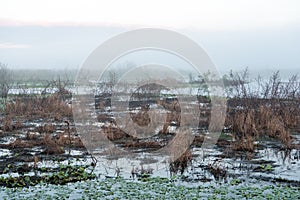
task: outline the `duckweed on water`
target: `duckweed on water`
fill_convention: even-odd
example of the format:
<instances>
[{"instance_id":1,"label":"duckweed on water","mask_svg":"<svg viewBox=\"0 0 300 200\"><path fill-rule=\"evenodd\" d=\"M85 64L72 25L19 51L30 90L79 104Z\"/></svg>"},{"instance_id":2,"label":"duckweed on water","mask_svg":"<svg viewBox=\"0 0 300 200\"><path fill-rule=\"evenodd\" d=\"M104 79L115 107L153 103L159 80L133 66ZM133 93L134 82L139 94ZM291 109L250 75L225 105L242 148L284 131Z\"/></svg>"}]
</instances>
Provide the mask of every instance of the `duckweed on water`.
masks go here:
<instances>
[{"instance_id":1,"label":"duckweed on water","mask_svg":"<svg viewBox=\"0 0 300 200\"><path fill-rule=\"evenodd\" d=\"M43 183L54 184L62 185L67 183L91 179L95 178L95 174L87 172L86 170L87 166L78 166L64 165L60 165L58 169L53 169L49 168L45 169L42 169L43 172L51 172L50 174L38 176L39 175L33 176L25 175L14 177L10 176L6 177L0 177L0 186L12 188L19 187L27 187L32 186Z\"/></svg>"},{"instance_id":2,"label":"duckweed on water","mask_svg":"<svg viewBox=\"0 0 300 200\"><path fill-rule=\"evenodd\" d=\"M65 185L39 184L35 186L31 186L26 188L1 188L0 192L0 196L5 199L53 199L57 198L62 199L300 199L300 187L277 186L271 185L260 187L256 185L248 186L244 184L233 185L229 183L221 185L201 185L190 187L180 182L162 178L149 178L142 181L134 181L121 178L108 178L104 179L97 179L71 183Z\"/></svg>"}]
</instances>

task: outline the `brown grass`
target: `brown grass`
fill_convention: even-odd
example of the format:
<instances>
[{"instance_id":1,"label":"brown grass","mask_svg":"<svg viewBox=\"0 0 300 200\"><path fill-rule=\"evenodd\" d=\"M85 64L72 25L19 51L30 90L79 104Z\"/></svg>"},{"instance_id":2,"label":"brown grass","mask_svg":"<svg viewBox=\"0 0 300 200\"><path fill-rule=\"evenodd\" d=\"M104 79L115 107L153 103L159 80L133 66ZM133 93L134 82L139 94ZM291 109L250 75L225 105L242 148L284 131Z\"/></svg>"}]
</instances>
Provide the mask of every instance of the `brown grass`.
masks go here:
<instances>
[{"instance_id":1,"label":"brown grass","mask_svg":"<svg viewBox=\"0 0 300 200\"><path fill-rule=\"evenodd\" d=\"M28 141L24 140L17 138L19 139L17 139L13 142L7 145L7 147L12 149L19 148L31 148L35 146L39 145L42 143L39 141Z\"/></svg>"},{"instance_id":2,"label":"brown grass","mask_svg":"<svg viewBox=\"0 0 300 200\"><path fill-rule=\"evenodd\" d=\"M216 180L219 180L220 178L224 178L222 179L226 178L227 174L227 172L224 168L223 166L222 168L219 162L219 160L215 160L212 164L208 164L208 168L209 172L213 175Z\"/></svg>"},{"instance_id":3,"label":"brown grass","mask_svg":"<svg viewBox=\"0 0 300 200\"><path fill-rule=\"evenodd\" d=\"M55 126L52 124L45 124L43 125L36 128L35 127L35 131L42 133L53 133L55 130Z\"/></svg>"},{"instance_id":4,"label":"brown grass","mask_svg":"<svg viewBox=\"0 0 300 200\"><path fill-rule=\"evenodd\" d=\"M12 119L10 118L5 118L4 121L2 128L3 131L12 131L13 129L12 123Z\"/></svg>"},{"instance_id":5,"label":"brown grass","mask_svg":"<svg viewBox=\"0 0 300 200\"><path fill-rule=\"evenodd\" d=\"M249 136L247 137L243 137L240 139L234 142L233 143L231 146L232 150L239 151L254 152L255 148L254 141L253 137Z\"/></svg>"},{"instance_id":6,"label":"brown grass","mask_svg":"<svg viewBox=\"0 0 300 200\"><path fill-rule=\"evenodd\" d=\"M25 117L30 119L41 118L50 118L58 120L61 120L62 117L71 117L72 115L72 108L65 104L65 102L61 100L57 94L53 94L53 95L47 97L37 96L31 96L17 97L13 100L7 103L5 108L5 112L6 116L14 117L19 116Z\"/></svg>"},{"instance_id":7,"label":"brown grass","mask_svg":"<svg viewBox=\"0 0 300 200\"><path fill-rule=\"evenodd\" d=\"M153 148L158 149L162 147L163 146L160 142L154 141L134 141L132 142L127 142L125 143L125 147L130 148Z\"/></svg>"},{"instance_id":8,"label":"brown grass","mask_svg":"<svg viewBox=\"0 0 300 200\"><path fill-rule=\"evenodd\" d=\"M111 126L113 125L111 123L109 126L105 127L105 126L101 128L104 133L108 139L112 141L127 138L125 137L129 137L129 135L128 135L123 131L119 128Z\"/></svg>"},{"instance_id":9,"label":"brown grass","mask_svg":"<svg viewBox=\"0 0 300 200\"><path fill-rule=\"evenodd\" d=\"M192 160L192 154L190 150L188 150L184 152L178 159L171 163L170 164L170 172L175 174L179 172L181 173L179 174L183 174L185 170L186 170L189 164L191 164Z\"/></svg>"},{"instance_id":10,"label":"brown grass","mask_svg":"<svg viewBox=\"0 0 300 200\"><path fill-rule=\"evenodd\" d=\"M269 80L264 80L260 77L257 78L257 87L251 87L246 83L250 82L248 69L246 69L240 73L230 73L226 80L230 87L230 88L227 92L230 98L228 101L229 107L226 122L227 127L232 127L232 133L236 136L238 140L252 140L247 138L253 137L253 141L257 139L258 135L271 137L277 139L282 142L284 148L288 149L292 148L292 140L290 135L290 131L300 132L300 84L298 76L294 75L287 81L282 81L278 70L269 77ZM242 141L241 144L243 149L245 145Z\"/></svg>"},{"instance_id":11,"label":"brown grass","mask_svg":"<svg viewBox=\"0 0 300 200\"><path fill-rule=\"evenodd\" d=\"M46 147L45 153L48 154L60 154L64 153L64 151L62 147L56 142L52 138L50 134L45 134L44 139L43 137L43 142Z\"/></svg>"},{"instance_id":12,"label":"brown grass","mask_svg":"<svg viewBox=\"0 0 300 200\"><path fill-rule=\"evenodd\" d=\"M71 136L70 135L70 139L68 135L69 134L64 133L60 133L62 134L57 135L54 140L56 144L57 144L62 147L65 147L70 145L73 147L81 148L85 147L84 146L80 138L79 137ZM70 143L71 141L71 144Z\"/></svg>"},{"instance_id":13,"label":"brown grass","mask_svg":"<svg viewBox=\"0 0 300 200\"><path fill-rule=\"evenodd\" d=\"M290 133L290 128L295 127L295 116L288 115L286 109L278 104L271 105L271 100L265 101L252 100L251 104L246 104L243 109L238 110L234 108L229 109L225 124L229 127L231 125L231 131L236 141L231 147L235 150L241 150L253 152L255 148L254 141L258 139L259 136L266 136L277 139L283 144L284 148L292 148L292 139Z\"/></svg>"},{"instance_id":14,"label":"brown grass","mask_svg":"<svg viewBox=\"0 0 300 200\"><path fill-rule=\"evenodd\" d=\"M28 140L37 140L39 137L39 135L34 132L33 133L29 131L27 131L25 139Z\"/></svg>"},{"instance_id":15,"label":"brown grass","mask_svg":"<svg viewBox=\"0 0 300 200\"><path fill-rule=\"evenodd\" d=\"M168 134L168 128L170 124L172 121L176 122L177 125L180 126L181 120L181 108L179 103L178 100L173 100L173 101L168 103L165 99L163 100L157 100L157 104L163 106L167 111L166 118L164 122L163 129L159 132L161 133Z\"/></svg>"}]
</instances>

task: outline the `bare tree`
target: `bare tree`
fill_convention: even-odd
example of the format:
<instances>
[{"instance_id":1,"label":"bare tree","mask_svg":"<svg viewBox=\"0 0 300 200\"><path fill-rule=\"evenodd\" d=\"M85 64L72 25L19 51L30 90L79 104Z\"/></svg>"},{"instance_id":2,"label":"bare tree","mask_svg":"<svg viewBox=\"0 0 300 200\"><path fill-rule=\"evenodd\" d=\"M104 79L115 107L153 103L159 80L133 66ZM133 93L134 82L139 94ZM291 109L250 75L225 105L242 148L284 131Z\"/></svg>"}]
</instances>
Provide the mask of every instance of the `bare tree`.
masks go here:
<instances>
[{"instance_id":1,"label":"bare tree","mask_svg":"<svg viewBox=\"0 0 300 200\"><path fill-rule=\"evenodd\" d=\"M60 76L58 78L48 82L43 91L42 90L42 95L44 95L48 93L49 90L50 94L52 92L55 90L57 91L55 92L61 100L65 100L64 101L71 98L72 94L72 93L69 88L72 87L73 83L68 77L66 77L63 79L62 80Z\"/></svg>"},{"instance_id":2,"label":"bare tree","mask_svg":"<svg viewBox=\"0 0 300 200\"><path fill-rule=\"evenodd\" d=\"M8 68L6 64L0 63L0 94L2 99L6 99L8 94L9 88L10 90L12 83L13 85L12 75L12 71Z\"/></svg>"}]
</instances>

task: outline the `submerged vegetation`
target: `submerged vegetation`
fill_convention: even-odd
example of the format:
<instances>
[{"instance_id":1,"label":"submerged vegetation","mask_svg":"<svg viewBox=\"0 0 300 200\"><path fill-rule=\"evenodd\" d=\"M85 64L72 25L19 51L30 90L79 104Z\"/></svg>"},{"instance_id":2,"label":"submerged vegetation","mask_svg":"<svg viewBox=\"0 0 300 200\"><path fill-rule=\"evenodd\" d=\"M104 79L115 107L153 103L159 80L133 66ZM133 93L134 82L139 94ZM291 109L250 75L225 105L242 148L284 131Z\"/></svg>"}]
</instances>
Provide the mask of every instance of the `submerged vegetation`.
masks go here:
<instances>
[{"instance_id":1,"label":"submerged vegetation","mask_svg":"<svg viewBox=\"0 0 300 200\"><path fill-rule=\"evenodd\" d=\"M45 199L117 199L197 199L275 199L299 199L300 195L299 188L295 187L282 186L278 185L272 185L258 186L263 183L257 183L257 185L248 186L247 184L241 183L237 180L227 184L203 185L193 186L193 182L190 186L180 182L175 179L153 178L145 179L142 181L131 181L121 178L107 178L105 179L100 179L90 180L83 182L72 183L72 185L64 185L60 186L54 185L42 185L20 189L16 188L12 189L8 188L0 193L3 199L36 199L40 198Z\"/></svg>"},{"instance_id":2,"label":"submerged vegetation","mask_svg":"<svg viewBox=\"0 0 300 200\"><path fill-rule=\"evenodd\" d=\"M35 175L29 176L31 175L23 175L15 177L10 175L7 177L0 177L0 186L12 188L17 187L26 187L33 186L39 184L51 184L62 185L66 184L70 182L84 181L86 180L93 179L96 177L91 170L87 172L89 166L79 166L65 165L61 165L57 168L34 168ZM6 171L10 171L9 166L3 170ZM37 175L37 173L42 173L41 175Z\"/></svg>"}]
</instances>

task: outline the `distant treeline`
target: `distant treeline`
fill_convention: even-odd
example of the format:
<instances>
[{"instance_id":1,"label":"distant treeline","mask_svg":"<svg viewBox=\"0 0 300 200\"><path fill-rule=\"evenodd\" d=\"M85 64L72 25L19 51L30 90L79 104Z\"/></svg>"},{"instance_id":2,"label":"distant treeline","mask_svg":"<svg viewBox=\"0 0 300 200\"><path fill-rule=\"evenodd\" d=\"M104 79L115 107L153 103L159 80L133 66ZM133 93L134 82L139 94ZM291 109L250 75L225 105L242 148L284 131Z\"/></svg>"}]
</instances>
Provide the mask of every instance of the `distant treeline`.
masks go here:
<instances>
[{"instance_id":1,"label":"distant treeline","mask_svg":"<svg viewBox=\"0 0 300 200\"><path fill-rule=\"evenodd\" d=\"M44 69L12 69L13 80L16 84L17 82L28 83L35 83L33 84L41 83L47 81L57 80L59 79L63 81L65 80L74 81L77 73L77 69L64 69L60 70Z\"/></svg>"}]
</instances>

